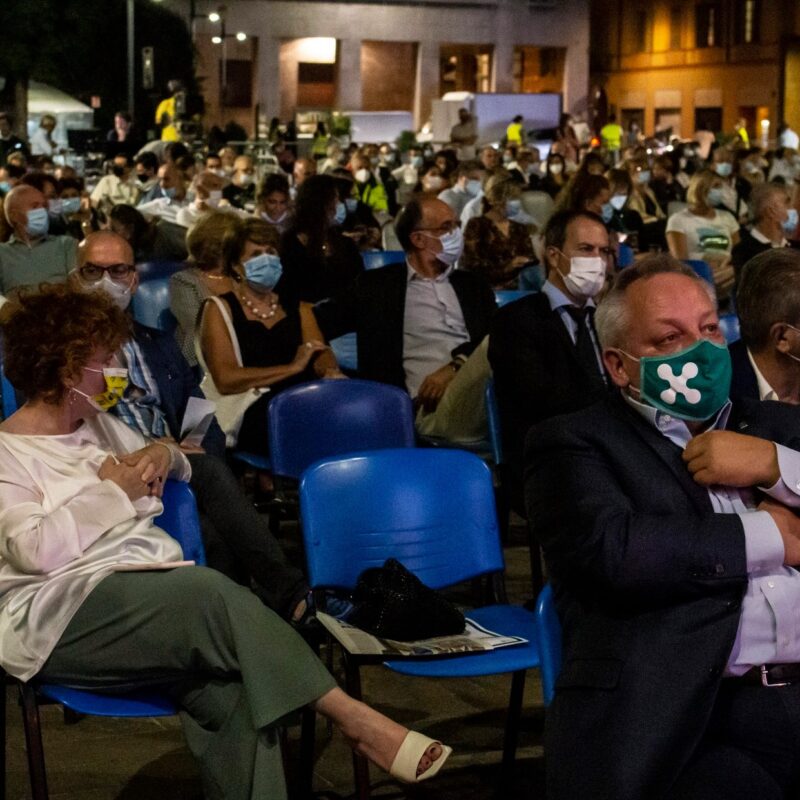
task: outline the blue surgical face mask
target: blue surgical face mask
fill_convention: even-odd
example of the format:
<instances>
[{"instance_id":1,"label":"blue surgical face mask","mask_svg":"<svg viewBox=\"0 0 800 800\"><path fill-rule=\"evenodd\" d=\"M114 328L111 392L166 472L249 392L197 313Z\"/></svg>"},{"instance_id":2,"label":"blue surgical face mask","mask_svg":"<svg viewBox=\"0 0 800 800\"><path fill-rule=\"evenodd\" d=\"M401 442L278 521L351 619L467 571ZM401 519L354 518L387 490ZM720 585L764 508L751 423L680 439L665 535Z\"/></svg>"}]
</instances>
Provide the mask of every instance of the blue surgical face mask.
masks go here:
<instances>
[{"instance_id":1,"label":"blue surgical face mask","mask_svg":"<svg viewBox=\"0 0 800 800\"><path fill-rule=\"evenodd\" d=\"M332 220L332 224L337 225L342 225L346 219L347 213L347 209L345 203L341 201L337 202L335 212Z\"/></svg>"},{"instance_id":2,"label":"blue surgical face mask","mask_svg":"<svg viewBox=\"0 0 800 800\"><path fill-rule=\"evenodd\" d=\"M715 164L714 168L717 174L722 177L729 177L732 173L733 167L730 162L720 162Z\"/></svg>"},{"instance_id":3,"label":"blue surgical face mask","mask_svg":"<svg viewBox=\"0 0 800 800\"><path fill-rule=\"evenodd\" d=\"M353 197L345 198L345 206L348 213L354 213L357 209L358 203L358 199Z\"/></svg>"},{"instance_id":4,"label":"blue surgical face mask","mask_svg":"<svg viewBox=\"0 0 800 800\"><path fill-rule=\"evenodd\" d=\"M621 211L624 207L626 203L628 198L627 194L620 195L618 194L611 197L609 201L612 207L618 211Z\"/></svg>"},{"instance_id":5,"label":"blue surgical face mask","mask_svg":"<svg viewBox=\"0 0 800 800\"><path fill-rule=\"evenodd\" d=\"M650 170L642 170L637 173L637 181L641 184L645 184L649 183L651 176Z\"/></svg>"},{"instance_id":6,"label":"blue surgical face mask","mask_svg":"<svg viewBox=\"0 0 800 800\"><path fill-rule=\"evenodd\" d=\"M411 166L417 169L422 166L423 160L422 156L417 155L412 157L409 162Z\"/></svg>"},{"instance_id":7,"label":"blue surgical face mask","mask_svg":"<svg viewBox=\"0 0 800 800\"><path fill-rule=\"evenodd\" d=\"M723 192L721 188L717 187L713 187L708 191L707 198L707 204L713 208L722 205L723 201Z\"/></svg>"},{"instance_id":8,"label":"blue surgical face mask","mask_svg":"<svg viewBox=\"0 0 800 800\"><path fill-rule=\"evenodd\" d=\"M785 233L790 234L794 232L798 224L798 211L794 208L789 208L787 219L782 222L782 227Z\"/></svg>"},{"instance_id":9,"label":"blue surgical face mask","mask_svg":"<svg viewBox=\"0 0 800 800\"><path fill-rule=\"evenodd\" d=\"M603 204L601 214L604 223L608 223L612 220L614 212L614 208L609 201Z\"/></svg>"},{"instance_id":10,"label":"blue surgical face mask","mask_svg":"<svg viewBox=\"0 0 800 800\"><path fill-rule=\"evenodd\" d=\"M480 194L482 186L480 180L476 179L471 179L466 182L465 189L466 193L472 197L476 197Z\"/></svg>"},{"instance_id":11,"label":"blue surgical face mask","mask_svg":"<svg viewBox=\"0 0 800 800\"><path fill-rule=\"evenodd\" d=\"M276 286L282 275L283 268L279 256L274 254L265 253L252 257L243 263L246 280L250 283L255 285L265 290L271 290Z\"/></svg>"},{"instance_id":12,"label":"blue surgical face mask","mask_svg":"<svg viewBox=\"0 0 800 800\"><path fill-rule=\"evenodd\" d=\"M513 217L519 214L522 208L521 201L516 199L506 201L506 213L507 217Z\"/></svg>"},{"instance_id":13,"label":"blue surgical face mask","mask_svg":"<svg viewBox=\"0 0 800 800\"><path fill-rule=\"evenodd\" d=\"M5 193L3 194L7 193L12 189L11 184L7 181L4 181L0 182L0 192Z\"/></svg>"},{"instance_id":14,"label":"blue surgical face mask","mask_svg":"<svg viewBox=\"0 0 800 800\"><path fill-rule=\"evenodd\" d=\"M169 199L174 199L178 190L174 187L166 188L162 187L162 191L163 195Z\"/></svg>"},{"instance_id":15,"label":"blue surgical face mask","mask_svg":"<svg viewBox=\"0 0 800 800\"><path fill-rule=\"evenodd\" d=\"M71 215L79 212L81 207L81 197L72 197L70 198L65 198L61 200L61 211L63 215Z\"/></svg>"},{"instance_id":16,"label":"blue surgical face mask","mask_svg":"<svg viewBox=\"0 0 800 800\"><path fill-rule=\"evenodd\" d=\"M27 219L26 230L28 235L35 238L45 236L49 230L49 214L46 208L31 209L27 213Z\"/></svg>"}]
</instances>

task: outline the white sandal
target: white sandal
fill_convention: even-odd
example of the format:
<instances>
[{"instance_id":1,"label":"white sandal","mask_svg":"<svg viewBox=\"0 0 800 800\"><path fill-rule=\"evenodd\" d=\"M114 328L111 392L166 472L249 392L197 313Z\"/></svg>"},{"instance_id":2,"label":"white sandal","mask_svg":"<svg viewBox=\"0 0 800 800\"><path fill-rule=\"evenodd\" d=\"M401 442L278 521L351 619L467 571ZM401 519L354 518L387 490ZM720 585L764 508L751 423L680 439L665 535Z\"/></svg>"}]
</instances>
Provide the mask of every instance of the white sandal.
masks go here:
<instances>
[{"instance_id":1,"label":"white sandal","mask_svg":"<svg viewBox=\"0 0 800 800\"><path fill-rule=\"evenodd\" d=\"M444 763L452 752L452 748L415 731L409 731L401 745L389 770L392 776L405 783L416 783L434 777L440 770ZM432 744L440 744L443 753L421 774L417 776L417 771L420 761Z\"/></svg>"}]
</instances>

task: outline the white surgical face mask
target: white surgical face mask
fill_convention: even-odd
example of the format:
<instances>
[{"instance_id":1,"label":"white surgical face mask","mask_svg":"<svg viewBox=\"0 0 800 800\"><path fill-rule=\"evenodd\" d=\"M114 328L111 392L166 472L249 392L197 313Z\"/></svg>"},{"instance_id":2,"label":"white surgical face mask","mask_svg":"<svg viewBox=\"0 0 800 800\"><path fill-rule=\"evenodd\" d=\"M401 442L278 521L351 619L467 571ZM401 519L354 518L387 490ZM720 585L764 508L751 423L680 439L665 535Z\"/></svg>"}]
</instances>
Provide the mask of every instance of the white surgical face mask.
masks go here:
<instances>
[{"instance_id":1,"label":"white surgical face mask","mask_svg":"<svg viewBox=\"0 0 800 800\"><path fill-rule=\"evenodd\" d=\"M559 271L569 292L575 297L592 298L596 296L604 286L606 274L606 263L604 259L598 256L585 257L581 256L570 257L570 272L565 275Z\"/></svg>"},{"instance_id":2,"label":"white surgical face mask","mask_svg":"<svg viewBox=\"0 0 800 800\"><path fill-rule=\"evenodd\" d=\"M563 165L558 162L554 162L549 165L549 170L551 174L560 174L563 169Z\"/></svg>"},{"instance_id":3,"label":"white surgical face mask","mask_svg":"<svg viewBox=\"0 0 800 800\"><path fill-rule=\"evenodd\" d=\"M239 185L243 188L247 188L253 184L255 179L253 175L249 173L240 173L238 177L238 181Z\"/></svg>"},{"instance_id":4,"label":"white surgical face mask","mask_svg":"<svg viewBox=\"0 0 800 800\"><path fill-rule=\"evenodd\" d=\"M432 238L438 238L442 246L442 251L435 254L437 259L448 266L455 264L463 253L464 241L462 231L457 227L440 237L435 237L423 231L423 234Z\"/></svg>"},{"instance_id":5,"label":"white surgical face mask","mask_svg":"<svg viewBox=\"0 0 800 800\"><path fill-rule=\"evenodd\" d=\"M212 208L217 208L222 200L222 190L211 190L207 199L206 202L207 205Z\"/></svg>"},{"instance_id":6,"label":"white surgical face mask","mask_svg":"<svg viewBox=\"0 0 800 800\"><path fill-rule=\"evenodd\" d=\"M423 184L426 189L434 191L441 189L443 183L443 179L439 176L428 176L423 180Z\"/></svg>"},{"instance_id":7,"label":"white surgical face mask","mask_svg":"<svg viewBox=\"0 0 800 800\"><path fill-rule=\"evenodd\" d=\"M123 311L127 309L131 301L131 289L133 278L132 276L126 283L120 283L112 280L106 272L101 279L101 280L91 285L91 290L101 290L106 292L117 306Z\"/></svg>"},{"instance_id":8,"label":"white surgical face mask","mask_svg":"<svg viewBox=\"0 0 800 800\"><path fill-rule=\"evenodd\" d=\"M465 189L466 193L472 197L477 197L481 190L481 181L477 179L472 179L467 181L465 185Z\"/></svg>"},{"instance_id":9,"label":"white surgical face mask","mask_svg":"<svg viewBox=\"0 0 800 800\"><path fill-rule=\"evenodd\" d=\"M359 183L367 183L370 178L370 171L365 168L361 168L354 173L355 180Z\"/></svg>"}]
</instances>

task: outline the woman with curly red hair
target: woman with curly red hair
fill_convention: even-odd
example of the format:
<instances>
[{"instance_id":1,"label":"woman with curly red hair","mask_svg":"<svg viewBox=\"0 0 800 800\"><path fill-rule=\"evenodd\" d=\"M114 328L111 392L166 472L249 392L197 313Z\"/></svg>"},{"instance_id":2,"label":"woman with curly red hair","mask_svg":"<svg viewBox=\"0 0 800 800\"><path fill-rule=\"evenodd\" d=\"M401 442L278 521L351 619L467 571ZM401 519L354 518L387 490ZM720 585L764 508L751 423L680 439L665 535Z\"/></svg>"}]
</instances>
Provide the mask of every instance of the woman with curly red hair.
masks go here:
<instances>
[{"instance_id":1,"label":"woman with curly red hair","mask_svg":"<svg viewBox=\"0 0 800 800\"><path fill-rule=\"evenodd\" d=\"M286 796L276 726L287 716L308 703L333 721L356 750L400 778L415 781L434 776L446 758L448 749L399 725L342 692L302 639L250 591L211 569L179 566L183 555L177 542L152 523L162 510L161 491L164 479L188 480L190 464L177 446L147 440L116 418L102 413L124 389L125 371L115 365L114 353L128 334L128 319L103 292L78 293L62 285L22 294L0 311L6 372L11 382L29 398L0 428L0 666L22 681L36 676L48 681L95 688L166 681L180 708L188 745L200 762L206 797L282 799Z\"/></svg>"}]
</instances>

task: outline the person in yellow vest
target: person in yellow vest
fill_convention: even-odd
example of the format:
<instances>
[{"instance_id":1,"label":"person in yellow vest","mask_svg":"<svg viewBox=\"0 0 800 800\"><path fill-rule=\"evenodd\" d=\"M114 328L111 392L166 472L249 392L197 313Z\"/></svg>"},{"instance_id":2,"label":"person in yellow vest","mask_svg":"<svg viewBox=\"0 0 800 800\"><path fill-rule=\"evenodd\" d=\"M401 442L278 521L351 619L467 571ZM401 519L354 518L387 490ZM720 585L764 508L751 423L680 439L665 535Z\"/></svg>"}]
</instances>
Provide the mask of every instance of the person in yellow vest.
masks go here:
<instances>
[{"instance_id":1,"label":"person in yellow vest","mask_svg":"<svg viewBox=\"0 0 800 800\"><path fill-rule=\"evenodd\" d=\"M612 157L614 165L618 163L623 133L623 128L616 122L616 115L612 113L609 116L607 124L602 127L600 134L604 148Z\"/></svg>"},{"instance_id":2,"label":"person in yellow vest","mask_svg":"<svg viewBox=\"0 0 800 800\"><path fill-rule=\"evenodd\" d=\"M157 125L161 126L161 141L178 141L180 137L178 131L176 124L176 98L178 94L182 89L180 81L174 80L168 81L168 89L170 92L170 96L162 100L157 107L155 115L155 121Z\"/></svg>"},{"instance_id":3,"label":"person in yellow vest","mask_svg":"<svg viewBox=\"0 0 800 800\"><path fill-rule=\"evenodd\" d=\"M513 147L520 147L523 143L523 115L516 115L508 126L506 132L506 144Z\"/></svg>"},{"instance_id":4,"label":"person in yellow vest","mask_svg":"<svg viewBox=\"0 0 800 800\"><path fill-rule=\"evenodd\" d=\"M372 171L370 159L361 152L357 152L351 159L351 169L355 182L358 199L374 212L388 212L388 200L385 189Z\"/></svg>"},{"instance_id":5,"label":"person in yellow vest","mask_svg":"<svg viewBox=\"0 0 800 800\"><path fill-rule=\"evenodd\" d=\"M747 123L744 118L739 118L735 126L735 135L738 136L745 148L749 148L750 144L749 136L746 127Z\"/></svg>"}]
</instances>

